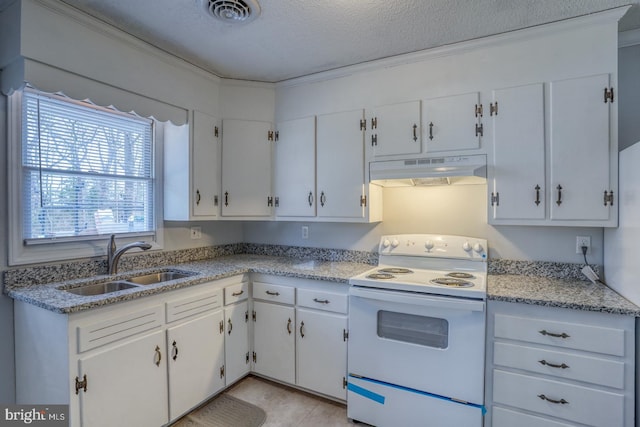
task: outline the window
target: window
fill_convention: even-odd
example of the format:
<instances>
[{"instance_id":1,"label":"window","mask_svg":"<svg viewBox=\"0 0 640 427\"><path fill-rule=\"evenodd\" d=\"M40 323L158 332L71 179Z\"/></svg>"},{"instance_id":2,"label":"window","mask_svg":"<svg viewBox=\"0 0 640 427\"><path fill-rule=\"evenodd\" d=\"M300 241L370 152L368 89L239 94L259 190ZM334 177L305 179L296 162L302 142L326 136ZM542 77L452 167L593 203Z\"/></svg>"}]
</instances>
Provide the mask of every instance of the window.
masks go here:
<instances>
[{"instance_id":1,"label":"window","mask_svg":"<svg viewBox=\"0 0 640 427\"><path fill-rule=\"evenodd\" d=\"M19 224L19 243L28 252L28 247L49 246L44 249L33 249L40 252L52 250L52 244L69 244L104 239L113 233L122 238L146 236L155 241L157 220L154 139L156 123L152 120L56 95L45 94L26 88L13 103L9 111L19 117L13 137L20 146L10 158L16 163L11 166L14 182L9 185L20 194L12 198L18 208L12 210ZM48 256L34 260L74 258L71 252L65 256ZM81 256L96 255L94 247L93 252Z\"/></svg>"}]
</instances>

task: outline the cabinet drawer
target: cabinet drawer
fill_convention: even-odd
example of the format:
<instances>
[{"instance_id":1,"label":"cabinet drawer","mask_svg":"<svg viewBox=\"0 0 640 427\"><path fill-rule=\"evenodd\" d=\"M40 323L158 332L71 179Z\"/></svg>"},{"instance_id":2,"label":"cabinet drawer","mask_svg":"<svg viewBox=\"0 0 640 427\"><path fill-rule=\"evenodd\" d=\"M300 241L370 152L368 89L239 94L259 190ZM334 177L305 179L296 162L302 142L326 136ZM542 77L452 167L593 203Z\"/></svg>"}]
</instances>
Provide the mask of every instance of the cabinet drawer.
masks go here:
<instances>
[{"instance_id":1,"label":"cabinet drawer","mask_svg":"<svg viewBox=\"0 0 640 427\"><path fill-rule=\"evenodd\" d=\"M624 395L531 376L512 373L495 369L493 379L494 383L493 398L494 402L589 425L599 427L622 426L624 421Z\"/></svg>"},{"instance_id":2,"label":"cabinet drawer","mask_svg":"<svg viewBox=\"0 0 640 427\"><path fill-rule=\"evenodd\" d=\"M253 282L253 295L254 299L269 301L292 305L295 304L295 288L287 286L277 285L261 282Z\"/></svg>"},{"instance_id":3,"label":"cabinet drawer","mask_svg":"<svg viewBox=\"0 0 640 427\"><path fill-rule=\"evenodd\" d=\"M161 326L163 322L162 306L156 306L147 309L138 311L88 325L78 326L77 330L78 334L78 352L83 352L100 346L106 344Z\"/></svg>"},{"instance_id":4,"label":"cabinet drawer","mask_svg":"<svg viewBox=\"0 0 640 427\"><path fill-rule=\"evenodd\" d=\"M218 289L213 291L167 302L166 307L167 315L166 313L168 323L189 317L198 314L218 308L222 306L222 291Z\"/></svg>"},{"instance_id":5,"label":"cabinet drawer","mask_svg":"<svg viewBox=\"0 0 640 427\"><path fill-rule=\"evenodd\" d=\"M534 415L526 414L504 408L494 407L493 412L492 427L512 427L516 426L521 427L572 427L573 425L544 418Z\"/></svg>"},{"instance_id":6,"label":"cabinet drawer","mask_svg":"<svg viewBox=\"0 0 640 427\"><path fill-rule=\"evenodd\" d=\"M625 356L624 335L624 330L559 321L495 314L495 328L494 337L503 338L556 346L565 348L576 349L618 356Z\"/></svg>"},{"instance_id":7,"label":"cabinet drawer","mask_svg":"<svg viewBox=\"0 0 640 427\"><path fill-rule=\"evenodd\" d=\"M300 288L297 292L298 304L300 306L341 313L346 314L348 309L348 295L317 290Z\"/></svg>"},{"instance_id":8,"label":"cabinet drawer","mask_svg":"<svg viewBox=\"0 0 640 427\"><path fill-rule=\"evenodd\" d=\"M248 298L248 282L242 282L224 288L224 304L227 305L232 304L236 302L244 300Z\"/></svg>"},{"instance_id":9,"label":"cabinet drawer","mask_svg":"<svg viewBox=\"0 0 640 427\"><path fill-rule=\"evenodd\" d=\"M494 364L507 367L568 379L586 382L620 389L624 389L624 362L580 355L562 351L549 350L507 343L500 342L494 344Z\"/></svg>"}]
</instances>

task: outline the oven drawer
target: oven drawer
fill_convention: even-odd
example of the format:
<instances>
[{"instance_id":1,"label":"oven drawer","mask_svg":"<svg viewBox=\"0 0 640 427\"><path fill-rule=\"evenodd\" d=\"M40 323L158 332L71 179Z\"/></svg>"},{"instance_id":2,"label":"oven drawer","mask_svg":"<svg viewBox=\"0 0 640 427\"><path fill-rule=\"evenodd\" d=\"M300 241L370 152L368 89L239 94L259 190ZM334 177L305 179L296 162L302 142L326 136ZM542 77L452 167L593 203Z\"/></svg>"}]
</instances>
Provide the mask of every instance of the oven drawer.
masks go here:
<instances>
[{"instance_id":1,"label":"oven drawer","mask_svg":"<svg viewBox=\"0 0 640 427\"><path fill-rule=\"evenodd\" d=\"M297 291L298 306L300 306L322 310L346 314L348 310L348 295L311 289L299 288Z\"/></svg>"},{"instance_id":2,"label":"oven drawer","mask_svg":"<svg viewBox=\"0 0 640 427\"><path fill-rule=\"evenodd\" d=\"M295 304L295 288L293 287L272 284L261 282L253 282L253 298L266 301L274 302L291 305Z\"/></svg>"},{"instance_id":3,"label":"oven drawer","mask_svg":"<svg viewBox=\"0 0 640 427\"><path fill-rule=\"evenodd\" d=\"M564 351L549 350L521 345L501 342L495 342L494 347L494 364L501 366L554 376L559 378L575 380L620 389L624 388L625 367L623 362L581 355Z\"/></svg>"},{"instance_id":4,"label":"oven drawer","mask_svg":"<svg viewBox=\"0 0 640 427\"><path fill-rule=\"evenodd\" d=\"M623 426L624 406L624 395L546 379L503 371L495 369L493 379L493 399L494 403L502 404L585 424L591 426L598 427Z\"/></svg>"},{"instance_id":5,"label":"oven drawer","mask_svg":"<svg viewBox=\"0 0 640 427\"><path fill-rule=\"evenodd\" d=\"M624 329L607 328L596 326L529 317L522 317L500 314L495 314L495 337L549 345L571 349L582 350L618 356L625 356L625 344Z\"/></svg>"},{"instance_id":6,"label":"oven drawer","mask_svg":"<svg viewBox=\"0 0 640 427\"><path fill-rule=\"evenodd\" d=\"M545 418L535 415L528 414L499 407L494 407L493 412L492 427L562 427L573 427L574 425Z\"/></svg>"}]
</instances>

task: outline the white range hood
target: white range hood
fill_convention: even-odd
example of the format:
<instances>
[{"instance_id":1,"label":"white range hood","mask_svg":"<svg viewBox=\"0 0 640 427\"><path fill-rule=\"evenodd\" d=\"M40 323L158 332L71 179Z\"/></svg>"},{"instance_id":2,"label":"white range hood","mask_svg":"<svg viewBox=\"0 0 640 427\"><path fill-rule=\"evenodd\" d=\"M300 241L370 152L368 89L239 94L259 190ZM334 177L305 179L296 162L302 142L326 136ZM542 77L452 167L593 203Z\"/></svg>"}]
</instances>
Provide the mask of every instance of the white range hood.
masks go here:
<instances>
[{"instance_id":1,"label":"white range hood","mask_svg":"<svg viewBox=\"0 0 640 427\"><path fill-rule=\"evenodd\" d=\"M435 157L370 162L370 181L374 184L386 187L468 184L486 184L487 170L486 155L470 155Z\"/></svg>"}]
</instances>

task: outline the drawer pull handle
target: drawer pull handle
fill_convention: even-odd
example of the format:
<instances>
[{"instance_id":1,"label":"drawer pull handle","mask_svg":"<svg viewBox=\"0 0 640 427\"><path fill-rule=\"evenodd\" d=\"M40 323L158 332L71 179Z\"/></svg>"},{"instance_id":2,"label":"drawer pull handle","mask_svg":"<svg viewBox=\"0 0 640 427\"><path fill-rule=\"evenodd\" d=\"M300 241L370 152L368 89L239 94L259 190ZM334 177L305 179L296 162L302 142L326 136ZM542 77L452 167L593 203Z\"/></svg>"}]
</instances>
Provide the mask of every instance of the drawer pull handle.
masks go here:
<instances>
[{"instance_id":1,"label":"drawer pull handle","mask_svg":"<svg viewBox=\"0 0 640 427\"><path fill-rule=\"evenodd\" d=\"M304 326L304 322L301 322L299 332L300 330L300 334L301 338L304 338L304 332L303 330Z\"/></svg>"},{"instance_id":2,"label":"drawer pull handle","mask_svg":"<svg viewBox=\"0 0 640 427\"><path fill-rule=\"evenodd\" d=\"M235 292L232 293L232 296L239 296L243 294L245 292L242 290Z\"/></svg>"},{"instance_id":3,"label":"drawer pull handle","mask_svg":"<svg viewBox=\"0 0 640 427\"><path fill-rule=\"evenodd\" d=\"M179 350L178 352L177 342L174 340L172 344L172 358L175 362L177 360L178 354Z\"/></svg>"},{"instance_id":4,"label":"drawer pull handle","mask_svg":"<svg viewBox=\"0 0 640 427\"><path fill-rule=\"evenodd\" d=\"M156 346L155 350L154 363L155 365L159 367L162 359L162 355L159 346Z\"/></svg>"},{"instance_id":5,"label":"drawer pull handle","mask_svg":"<svg viewBox=\"0 0 640 427\"><path fill-rule=\"evenodd\" d=\"M266 294L274 296L278 296L280 295L279 292L275 292L267 290L266 293Z\"/></svg>"},{"instance_id":6,"label":"drawer pull handle","mask_svg":"<svg viewBox=\"0 0 640 427\"><path fill-rule=\"evenodd\" d=\"M536 396L543 400L547 401L554 404L568 404L569 402L562 398L559 400L552 399L547 397L543 394L539 394L541 395Z\"/></svg>"},{"instance_id":7,"label":"drawer pull handle","mask_svg":"<svg viewBox=\"0 0 640 427\"><path fill-rule=\"evenodd\" d=\"M319 298L314 298L313 301L317 303L324 304L329 304L330 301L326 299L322 300L318 299Z\"/></svg>"},{"instance_id":8,"label":"drawer pull handle","mask_svg":"<svg viewBox=\"0 0 640 427\"><path fill-rule=\"evenodd\" d=\"M545 330L542 330L538 332L541 334L547 336L547 335L552 337L563 338L563 339L568 338L571 336L565 333L564 332L560 334L549 332Z\"/></svg>"},{"instance_id":9,"label":"drawer pull handle","mask_svg":"<svg viewBox=\"0 0 640 427\"><path fill-rule=\"evenodd\" d=\"M289 317L287 324L287 331L290 336L292 332L291 329L291 324L292 322L290 318Z\"/></svg>"},{"instance_id":10,"label":"drawer pull handle","mask_svg":"<svg viewBox=\"0 0 640 427\"><path fill-rule=\"evenodd\" d=\"M557 368L566 369L570 367L564 363L557 365L559 364L554 364L546 361L545 359L539 361L540 364L548 366L553 368Z\"/></svg>"}]
</instances>

